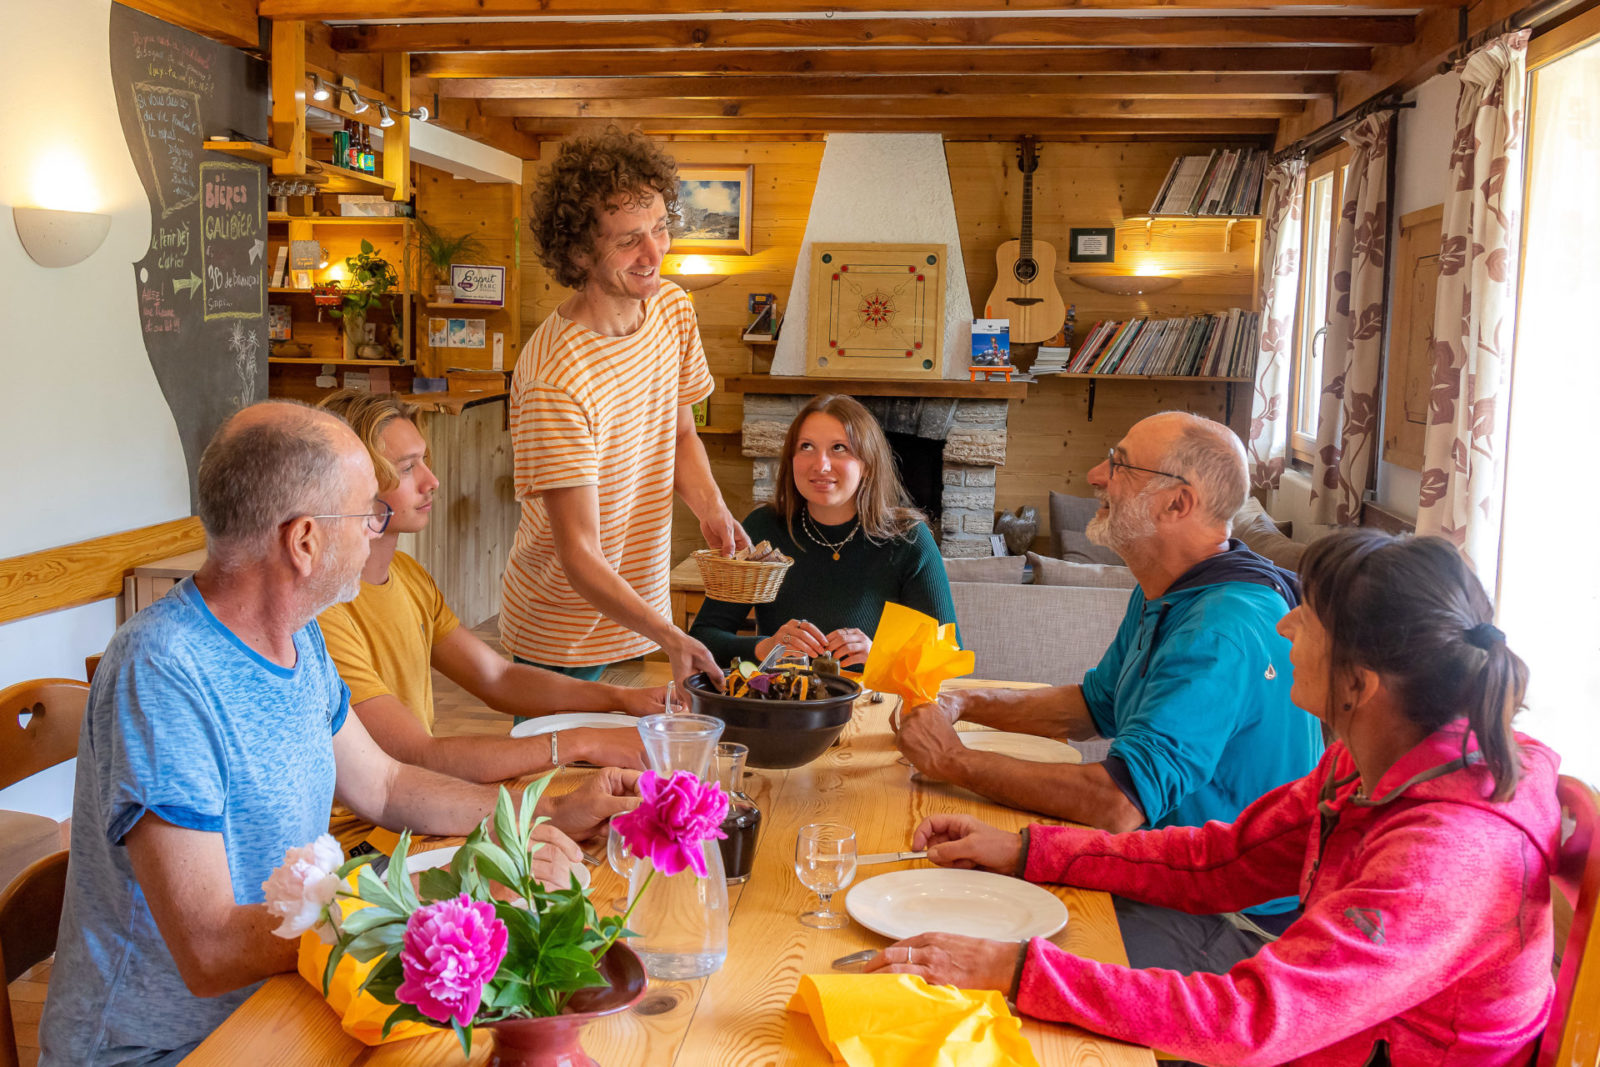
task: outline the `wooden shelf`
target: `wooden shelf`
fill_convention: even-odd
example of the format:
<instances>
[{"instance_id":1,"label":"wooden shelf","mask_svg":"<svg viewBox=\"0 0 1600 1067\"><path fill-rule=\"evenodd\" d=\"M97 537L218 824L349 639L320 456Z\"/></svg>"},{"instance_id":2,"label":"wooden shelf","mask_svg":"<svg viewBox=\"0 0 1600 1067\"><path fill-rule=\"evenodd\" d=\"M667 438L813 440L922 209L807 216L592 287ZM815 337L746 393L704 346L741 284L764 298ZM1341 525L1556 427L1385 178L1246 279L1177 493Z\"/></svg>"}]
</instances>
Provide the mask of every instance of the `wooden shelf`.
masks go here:
<instances>
[{"instance_id":1,"label":"wooden shelf","mask_svg":"<svg viewBox=\"0 0 1600 1067\"><path fill-rule=\"evenodd\" d=\"M951 398L1022 399L1027 395L1027 382L972 382L956 379L928 379L882 380L798 376L742 375L726 377L724 387L728 392L754 394L803 395L838 393L861 396L913 396Z\"/></svg>"},{"instance_id":2,"label":"wooden shelf","mask_svg":"<svg viewBox=\"0 0 1600 1067\"><path fill-rule=\"evenodd\" d=\"M317 289L289 287L268 287L269 294L293 295L313 295ZM389 290L386 296L394 296L415 297L419 295L416 291L401 289Z\"/></svg>"},{"instance_id":3,"label":"wooden shelf","mask_svg":"<svg viewBox=\"0 0 1600 1067\"><path fill-rule=\"evenodd\" d=\"M414 365L408 360L355 359L307 357L287 357L269 356L268 360L269 364L306 365L364 366L379 367L405 367Z\"/></svg>"},{"instance_id":4,"label":"wooden shelf","mask_svg":"<svg viewBox=\"0 0 1600 1067\"><path fill-rule=\"evenodd\" d=\"M493 305L469 303L450 303L428 302L425 307L430 310L455 311L469 311L487 314L507 310L503 305Z\"/></svg>"},{"instance_id":5,"label":"wooden shelf","mask_svg":"<svg viewBox=\"0 0 1600 1067\"><path fill-rule=\"evenodd\" d=\"M1213 214L1201 215L1179 214L1147 214L1127 215L1126 221L1133 222L1174 220L1195 222L1214 221L1222 222L1259 221L1262 215L1229 215Z\"/></svg>"},{"instance_id":6,"label":"wooden shelf","mask_svg":"<svg viewBox=\"0 0 1600 1067\"><path fill-rule=\"evenodd\" d=\"M310 215L301 216L278 212L269 212L267 218L268 223L308 222L318 226L325 225L392 225L413 223L414 218L410 216L344 216Z\"/></svg>"},{"instance_id":7,"label":"wooden shelf","mask_svg":"<svg viewBox=\"0 0 1600 1067\"><path fill-rule=\"evenodd\" d=\"M352 170L322 161L307 160L308 171L323 175L328 179L323 188L328 192L373 193L385 193L393 191L395 187L394 183L374 174Z\"/></svg>"},{"instance_id":8,"label":"wooden shelf","mask_svg":"<svg viewBox=\"0 0 1600 1067\"><path fill-rule=\"evenodd\" d=\"M268 164L288 157L288 152L272 146L251 141L205 141L203 146L208 150L219 152L256 163Z\"/></svg>"},{"instance_id":9,"label":"wooden shelf","mask_svg":"<svg viewBox=\"0 0 1600 1067\"><path fill-rule=\"evenodd\" d=\"M742 426L719 426L707 425L695 427L698 433L704 435L734 435L742 433Z\"/></svg>"},{"instance_id":10,"label":"wooden shelf","mask_svg":"<svg viewBox=\"0 0 1600 1067\"><path fill-rule=\"evenodd\" d=\"M1253 376L1212 376L1112 373L1062 372L1060 373L1039 375L1035 380L1042 380L1046 378L1059 378L1089 380L1184 381L1241 383L1255 381Z\"/></svg>"}]
</instances>

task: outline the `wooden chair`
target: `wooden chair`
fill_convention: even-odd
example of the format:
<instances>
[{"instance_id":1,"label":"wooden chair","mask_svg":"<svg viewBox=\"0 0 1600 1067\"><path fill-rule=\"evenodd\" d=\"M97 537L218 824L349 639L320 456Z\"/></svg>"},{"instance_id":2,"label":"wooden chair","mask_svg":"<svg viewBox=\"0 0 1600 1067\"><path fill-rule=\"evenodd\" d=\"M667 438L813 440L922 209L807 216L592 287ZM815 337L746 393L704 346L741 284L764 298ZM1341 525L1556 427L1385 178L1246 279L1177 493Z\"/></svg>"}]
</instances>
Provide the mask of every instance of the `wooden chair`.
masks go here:
<instances>
[{"instance_id":1,"label":"wooden chair","mask_svg":"<svg viewBox=\"0 0 1600 1067\"><path fill-rule=\"evenodd\" d=\"M80 729L89 691L87 682L62 678L49 678L21 682L0 691L0 788L4 788L41 771L76 756Z\"/></svg>"},{"instance_id":2,"label":"wooden chair","mask_svg":"<svg viewBox=\"0 0 1600 1067\"><path fill-rule=\"evenodd\" d=\"M1600 809L1595 792L1576 778L1561 776L1558 782L1558 795L1564 815L1573 821L1573 831L1562 844L1553 881L1555 890L1572 906L1572 923L1561 954L1555 1007L1538 1049L1536 1067L1591 1067L1600 1061L1600 922L1595 921L1600 898Z\"/></svg>"},{"instance_id":3,"label":"wooden chair","mask_svg":"<svg viewBox=\"0 0 1600 1067\"><path fill-rule=\"evenodd\" d=\"M62 850L33 862L0 895L0 966L8 986L27 970L54 954L63 905L69 852ZM19 1067L19 1057L9 995L0 997L0 1067Z\"/></svg>"}]
</instances>

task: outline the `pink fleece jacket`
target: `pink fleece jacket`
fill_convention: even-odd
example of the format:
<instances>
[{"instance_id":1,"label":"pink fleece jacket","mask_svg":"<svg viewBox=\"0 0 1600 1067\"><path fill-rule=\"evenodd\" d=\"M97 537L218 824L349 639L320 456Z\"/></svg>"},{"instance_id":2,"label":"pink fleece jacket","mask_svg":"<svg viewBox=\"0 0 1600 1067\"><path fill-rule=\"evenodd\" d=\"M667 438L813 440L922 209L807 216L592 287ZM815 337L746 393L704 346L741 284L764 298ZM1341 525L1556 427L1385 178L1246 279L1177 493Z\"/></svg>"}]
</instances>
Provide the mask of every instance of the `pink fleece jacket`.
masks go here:
<instances>
[{"instance_id":1,"label":"pink fleece jacket","mask_svg":"<svg viewBox=\"0 0 1600 1067\"><path fill-rule=\"evenodd\" d=\"M1029 881L1068 883L1182 910L1230 911L1298 892L1306 911L1277 941L1223 975L1133 969L1081 959L1037 938L1028 948L1016 1003L1024 1013L1064 1022L1210 1064L1365 1065L1381 1040L1394 1064L1459 1067L1526 1063L1548 1017L1553 996L1550 874L1559 836L1555 753L1523 737L1524 775L1511 801L1491 803L1492 779L1481 763L1459 764L1464 719L1443 728L1405 755L1381 778L1372 801L1356 797L1360 781L1345 745L1334 744L1311 776L1276 789L1243 811L1235 822L1122 834L1047 826L1031 826L1025 875Z\"/></svg>"}]
</instances>

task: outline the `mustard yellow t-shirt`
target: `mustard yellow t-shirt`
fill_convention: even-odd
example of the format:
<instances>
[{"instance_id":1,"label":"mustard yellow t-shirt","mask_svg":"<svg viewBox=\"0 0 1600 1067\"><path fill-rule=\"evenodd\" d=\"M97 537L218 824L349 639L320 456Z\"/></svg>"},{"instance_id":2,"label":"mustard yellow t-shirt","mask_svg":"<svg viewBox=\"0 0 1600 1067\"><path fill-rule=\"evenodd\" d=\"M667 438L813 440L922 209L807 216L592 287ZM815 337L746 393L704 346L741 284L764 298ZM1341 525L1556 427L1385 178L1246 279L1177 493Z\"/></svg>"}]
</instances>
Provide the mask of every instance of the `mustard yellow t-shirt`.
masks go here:
<instances>
[{"instance_id":1,"label":"mustard yellow t-shirt","mask_svg":"<svg viewBox=\"0 0 1600 1067\"><path fill-rule=\"evenodd\" d=\"M362 581L356 600L327 608L318 618L330 656L351 693L351 707L378 696L391 695L400 700L432 734L434 716L431 653L436 643L461 625L428 572L409 555L397 551L391 563L388 581L378 586ZM362 840L374 827L335 803L329 829L346 849Z\"/></svg>"}]
</instances>

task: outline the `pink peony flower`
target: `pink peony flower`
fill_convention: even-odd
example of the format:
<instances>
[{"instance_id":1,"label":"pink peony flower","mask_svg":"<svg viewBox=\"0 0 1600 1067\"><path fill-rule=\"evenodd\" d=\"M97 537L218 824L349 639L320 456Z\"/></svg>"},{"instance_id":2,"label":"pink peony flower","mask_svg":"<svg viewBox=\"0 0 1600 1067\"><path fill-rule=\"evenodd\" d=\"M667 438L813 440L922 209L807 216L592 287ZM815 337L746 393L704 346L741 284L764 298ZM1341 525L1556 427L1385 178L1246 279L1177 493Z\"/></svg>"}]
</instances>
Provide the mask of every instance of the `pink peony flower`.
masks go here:
<instances>
[{"instance_id":1,"label":"pink peony flower","mask_svg":"<svg viewBox=\"0 0 1600 1067\"><path fill-rule=\"evenodd\" d=\"M480 1005L484 985L493 978L507 951L508 934L504 922L496 917L491 903L474 901L464 892L458 899L442 901L417 909L408 920L401 954L404 982L396 989L397 1000L413 1005L423 1014L442 1023L453 1018L460 1026L469 1026Z\"/></svg>"},{"instance_id":2,"label":"pink peony flower","mask_svg":"<svg viewBox=\"0 0 1600 1067\"><path fill-rule=\"evenodd\" d=\"M648 858L658 871L669 876L688 868L703 878L707 870L701 845L705 840L726 838L720 827L728 811L728 799L716 782L704 782L687 771L675 771L670 778L664 778L651 771L644 771L638 779L638 790L643 802L631 811L614 817L612 823L633 854Z\"/></svg>"},{"instance_id":3,"label":"pink peony flower","mask_svg":"<svg viewBox=\"0 0 1600 1067\"><path fill-rule=\"evenodd\" d=\"M311 844L287 850L283 865L276 869L262 885L268 912L282 922L272 933L287 939L297 938L306 931L315 929L325 943L333 943L333 927L326 915L328 905L333 901L341 882L333 872L342 864L344 857L336 840L330 835L322 834Z\"/></svg>"}]
</instances>

